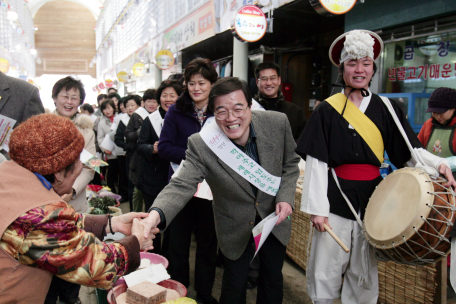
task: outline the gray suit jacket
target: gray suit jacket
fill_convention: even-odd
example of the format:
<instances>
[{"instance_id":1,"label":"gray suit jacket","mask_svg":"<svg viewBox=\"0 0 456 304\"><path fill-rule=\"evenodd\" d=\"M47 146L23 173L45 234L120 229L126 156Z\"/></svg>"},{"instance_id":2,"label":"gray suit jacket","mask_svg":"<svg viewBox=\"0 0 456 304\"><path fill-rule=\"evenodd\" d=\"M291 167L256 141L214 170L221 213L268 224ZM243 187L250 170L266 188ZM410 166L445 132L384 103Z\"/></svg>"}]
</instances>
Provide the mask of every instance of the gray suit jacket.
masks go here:
<instances>
[{"instance_id":1,"label":"gray suit jacket","mask_svg":"<svg viewBox=\"0 0 456 304\"><path fill-rule=\"evenodd\" d=\"M38 89L34 86L26 81L8 76L0 72L0 114L4 115L10 118L17 120L16 126L32 116L44 113L44 108L40 98Z\"/></svg>"},{"instance_id":2,"label":"gray suit jacket","mask_svg":"<svg viewBox=\"0 0 456 304\"><path fill-rule=\"evenodd\" d=\"M153 206L162 210L165 216L167 226L193 196L197 189L197 184L206 179L213 193L213 203L215 223L219 245L224 255L231 260L236 260L241 256L245 249L251 236L257 212L263 218L275 211L276 202L288 202L294 208L294 198L299 170L298 165L300 158L295 152L296 146L286 114L269 111L252 111L252 123L255 129L260 165L271 174L283 177L276 198L258 190L255 197L249 182L240 176L215 155L204 142L198 133L193 135L189 139L186 154L186 160L177 177L173 178L155 200ZM291 232L291 223L290 219L285 219L282 223L274 228L272 232L283 245L287 246Z\"/></svg>"}]
</instances>

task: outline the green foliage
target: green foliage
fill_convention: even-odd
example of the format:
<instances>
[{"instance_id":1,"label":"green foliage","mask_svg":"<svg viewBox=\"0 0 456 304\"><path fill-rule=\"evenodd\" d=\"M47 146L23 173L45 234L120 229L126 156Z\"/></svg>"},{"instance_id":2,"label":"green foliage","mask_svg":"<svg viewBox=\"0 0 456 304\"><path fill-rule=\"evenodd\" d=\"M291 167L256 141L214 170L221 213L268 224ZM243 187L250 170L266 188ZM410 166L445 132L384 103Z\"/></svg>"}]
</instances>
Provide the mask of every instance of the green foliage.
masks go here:
<instances>
[{"instance_id":1,"label":"green foliage","mask_svg":"<svg viewBox=\"0 0 456 304\"><path fill-rule=\"evenodd\" d=\"M115 206L116 202L114 198L107 196L103 197L94 197L89 200L89 206L94 208L90 214L98 214L96 215L114 213L116 212L110 210L108 206Z\"/></svg>"}]
</instances>

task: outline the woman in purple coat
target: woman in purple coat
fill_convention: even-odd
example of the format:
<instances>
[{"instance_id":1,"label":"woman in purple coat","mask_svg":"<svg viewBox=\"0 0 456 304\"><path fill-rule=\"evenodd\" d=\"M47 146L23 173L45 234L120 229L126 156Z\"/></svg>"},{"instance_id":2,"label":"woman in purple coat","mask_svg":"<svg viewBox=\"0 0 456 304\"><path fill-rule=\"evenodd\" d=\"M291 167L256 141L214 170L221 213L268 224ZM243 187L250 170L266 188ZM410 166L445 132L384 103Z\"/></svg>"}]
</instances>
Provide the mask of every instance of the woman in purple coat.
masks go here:
<instances>
[{"instance_id":1,"label":"woman in purple coat","mask_svg":"<svg viewBox=\"0 0 456 304\"><path fill-rule=\"evenodd\" d=\"M195 267L195 289L197 293L197 301L204 303L218 303L211 293L215 277L217 243L212 205L212 201L193 197L176 217L169 227L169 247L166 255L170 263L168 270L172 279L179 281L187 287L189 286L189 253L192 231L194 231L197 243ZM184 76L186 88L175 104L170 107L165 118L158 146L158 152L161 158L171 161L169 179L174 172L173 167L177 166L185 159L188 139L192 134L199 132L206 121L213 113L207 107L210 89L217 79L218 75L209 59L198 58L193 60L186 66Z\"/></svg>"}]
</instances>

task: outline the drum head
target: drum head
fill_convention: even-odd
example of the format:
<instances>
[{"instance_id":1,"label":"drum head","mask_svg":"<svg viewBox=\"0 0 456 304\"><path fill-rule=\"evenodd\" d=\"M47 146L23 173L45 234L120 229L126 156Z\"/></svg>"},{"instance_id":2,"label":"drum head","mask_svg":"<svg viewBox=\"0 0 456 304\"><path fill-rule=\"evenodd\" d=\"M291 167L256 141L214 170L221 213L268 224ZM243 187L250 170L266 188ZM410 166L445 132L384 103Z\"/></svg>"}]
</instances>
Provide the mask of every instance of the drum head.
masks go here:
<instances>
[{"instance_id":1,"label":"drum head","mask_svg":"<svg viewBox=\"0 0 456 304\"><path fill-rule=\"evenodd\" d=\"M431 205L435 202L433 195L429 193L434 191L433 185L430 181L428 175L421 170L413 168L404 168L394 172L386 177L378 186L371 197L367 207L364 219L364 227L367 238L370 244L377 248L388 249L403 243L415 234L414 228L418 229L424 224L422 217L427 218L431 208L427 207L427 204Z\"/></svg>"}]
</instances>

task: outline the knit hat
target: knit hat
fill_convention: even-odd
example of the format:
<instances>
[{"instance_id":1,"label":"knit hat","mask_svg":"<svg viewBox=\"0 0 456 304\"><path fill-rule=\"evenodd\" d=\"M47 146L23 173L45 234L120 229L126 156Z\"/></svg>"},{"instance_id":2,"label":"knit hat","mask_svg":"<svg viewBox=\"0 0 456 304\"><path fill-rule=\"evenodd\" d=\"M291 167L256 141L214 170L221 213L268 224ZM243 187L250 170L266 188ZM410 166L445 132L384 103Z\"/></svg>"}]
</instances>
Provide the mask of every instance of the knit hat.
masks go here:
<instances>
[{"instance_id":1,"label":"knit hat","mask_svg":"<svg viewBox=\"0 0 456 304\"><path fill-rule=\"evenodd\" d=\"M456 109L456 90L449 88L442 87L435 90L431 95L428 101L428 108L426 112L444 113L450 109Z\"/></svg>"},{"instance_id":2,"label":"knit hat","mask_svg":"<svg viewBox=\"0 0 456 304\"><path fill-rule=\"evenodd\" d=\"M9 142L9 154L12 160L28 170L44 175L48 175L59 171L73 163L79 158L84 146L84 138L70 119L52 114L42 114L33 117L27 120L14 129Z\"/></svg>"}]
</instances>

